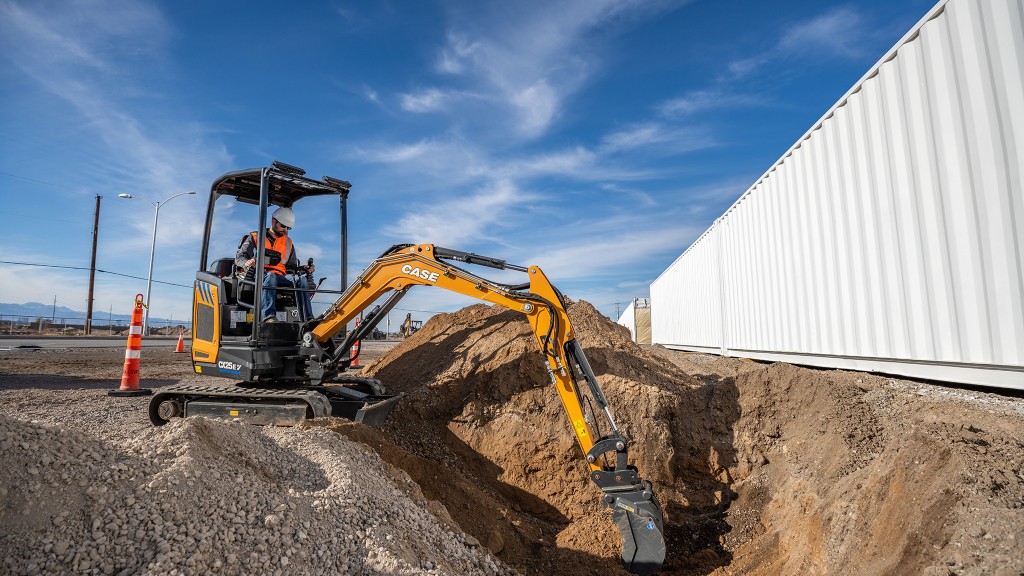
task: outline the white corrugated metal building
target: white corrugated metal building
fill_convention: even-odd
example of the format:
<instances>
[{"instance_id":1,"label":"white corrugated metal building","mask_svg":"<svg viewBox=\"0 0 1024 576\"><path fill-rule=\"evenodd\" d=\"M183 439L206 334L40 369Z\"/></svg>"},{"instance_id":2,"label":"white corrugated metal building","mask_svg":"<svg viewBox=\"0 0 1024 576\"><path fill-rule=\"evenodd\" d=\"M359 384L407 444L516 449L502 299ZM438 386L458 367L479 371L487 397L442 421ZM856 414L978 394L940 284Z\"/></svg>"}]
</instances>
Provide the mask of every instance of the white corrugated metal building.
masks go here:
<instances>
[{"instance_id":1,"label":"white corrugated metal building","mask_svg":"<svg viewBox=\"0 0 1024 576\"><path fill-rule=\"evenodd\" d=\"M634 298L620 317L617 323L628 328L631 334L633 340L639 344L652 344L651 331L650 302L650 298Z\"/></svg>"},{"instance_id":2,"label":"white corrugated metal building","mask_svg":"<svg viewBox=\"0 0 1024 576\"><path fill-rule=\"evenodd\" d=\"M874 371L955 382L1024 388L1024 21L1024 3L1020 0L942 0L909 32L773 166L651 285L652 342L672 348L820 366Z\"/></svg>"}]
</instances>

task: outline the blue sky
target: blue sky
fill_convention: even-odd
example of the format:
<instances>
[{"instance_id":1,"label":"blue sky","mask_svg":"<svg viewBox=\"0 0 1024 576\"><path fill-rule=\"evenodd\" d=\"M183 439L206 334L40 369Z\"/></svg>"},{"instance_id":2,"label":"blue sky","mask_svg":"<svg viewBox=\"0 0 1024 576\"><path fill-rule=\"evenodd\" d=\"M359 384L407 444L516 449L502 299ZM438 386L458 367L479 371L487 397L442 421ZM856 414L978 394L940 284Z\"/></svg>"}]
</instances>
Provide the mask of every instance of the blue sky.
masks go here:
<instances>
[{"instance_id":1,"label":"blue sky","mask_svg":"<svg viewBox=\"0 0 1024 576\"><path fill-rule=\"evenodd\" d=\"M649 284L770 166L930 9L934 1L686 1L322 2L288 3L260 1L154 2L143 0L0 0L0 211L5 223L3 261L89 268L95 195L102 198L97 268L134 277L97 274L94 311L128 313L136 293L145 293L154 210L147 202L117 198L127 192L155 202L194 189L160 208L151 317L189 318L191 283L197 267L209 183L224 172L282 161L354 183L350 199L350 279L391 243L426 242L541 267L569 298L586 300L611 317L635 297L648 296ZM0 302L48 302L85 311L89 271L0 264ZM300 207L293 236L300 258L314 257L330 289L340 283L336 207ZM405 297L391 321L411 310L418 320L474 302L468 298L424 288ZM255 218L232 208L218 222L214 247L228 256Z\"/></svg>"}]
</instances>

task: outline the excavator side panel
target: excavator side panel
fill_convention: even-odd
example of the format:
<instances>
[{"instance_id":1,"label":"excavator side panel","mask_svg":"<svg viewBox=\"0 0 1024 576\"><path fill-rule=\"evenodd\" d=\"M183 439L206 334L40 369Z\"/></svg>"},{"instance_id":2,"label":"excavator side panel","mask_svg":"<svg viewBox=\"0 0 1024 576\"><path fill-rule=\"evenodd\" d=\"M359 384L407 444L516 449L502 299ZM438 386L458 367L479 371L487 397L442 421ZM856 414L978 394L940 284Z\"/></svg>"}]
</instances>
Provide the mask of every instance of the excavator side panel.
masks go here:
<instances>
[{"instance_id":1,"label":"excavator side panel","mask_svg":"<svg viewBox=\"0 0 1024 576\"><path fill-rule=\"evenodd\" d=\"M221 340L220 325L220 288L219 283L207 278L197 278L194 285L193 313L192 360L197 372L202 371L196 363L216 363ZM196 276L209 276L202 273Z\"/></svg>"}]
</instances>

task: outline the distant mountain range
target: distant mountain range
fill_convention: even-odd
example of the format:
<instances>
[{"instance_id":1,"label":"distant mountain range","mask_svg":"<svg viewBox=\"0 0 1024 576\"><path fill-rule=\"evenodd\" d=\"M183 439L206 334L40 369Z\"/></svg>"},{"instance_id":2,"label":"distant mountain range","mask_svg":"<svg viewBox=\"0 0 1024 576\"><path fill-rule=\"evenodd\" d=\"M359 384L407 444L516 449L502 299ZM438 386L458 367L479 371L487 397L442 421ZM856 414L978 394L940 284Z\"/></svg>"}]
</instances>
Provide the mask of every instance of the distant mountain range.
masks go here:
<instances>
[{"instance_id":1,"label":"distant mountain range","mask_svg":"<svg viewBox=\"0 0 1024 576\"><path fill-rule=\"evenodd\" d=\"M85 312L71 309L63 306L35 302L23 303L25 304L0 303L0 316L4 320L8 320L8 317L26 318L30 321L40 318L48 319L55 318L55 322L61 322L65 319L69 321L83 321L86 316ZM131 314L111 314L107 311L93 310L93 324L112 322L118 324L128 324L131 320ZM152 317L149 318L150 327L166 323L167 319ZM191 322L179 320L171 320L174 325L183 324L187 325Z\"/></svg>"}]
</instances>

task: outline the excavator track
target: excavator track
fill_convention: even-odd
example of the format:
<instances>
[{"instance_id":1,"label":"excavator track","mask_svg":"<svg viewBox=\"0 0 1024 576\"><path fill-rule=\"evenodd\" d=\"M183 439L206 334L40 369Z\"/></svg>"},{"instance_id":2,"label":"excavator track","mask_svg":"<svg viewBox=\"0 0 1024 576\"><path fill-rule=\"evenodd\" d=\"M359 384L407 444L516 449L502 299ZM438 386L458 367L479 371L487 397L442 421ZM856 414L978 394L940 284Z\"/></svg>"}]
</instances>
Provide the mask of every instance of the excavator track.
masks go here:
<instances>
[{"instance_id":1,"label":"excavator track","mask_svg":"<svg viewBox=\"0 0 1024 576\"><path fill-rule=\"evenodd\" d=\"M308 418L326 417L332 414L331 403L325 395L314 391L299 389L244 388L239 386L195 385L179 385L163 389L155 394L149 405L150 420L155 425L164 425L173 418L198 415L241 421L254 424L283 425L296 424Z\"/></svg>"}]
</instances>

